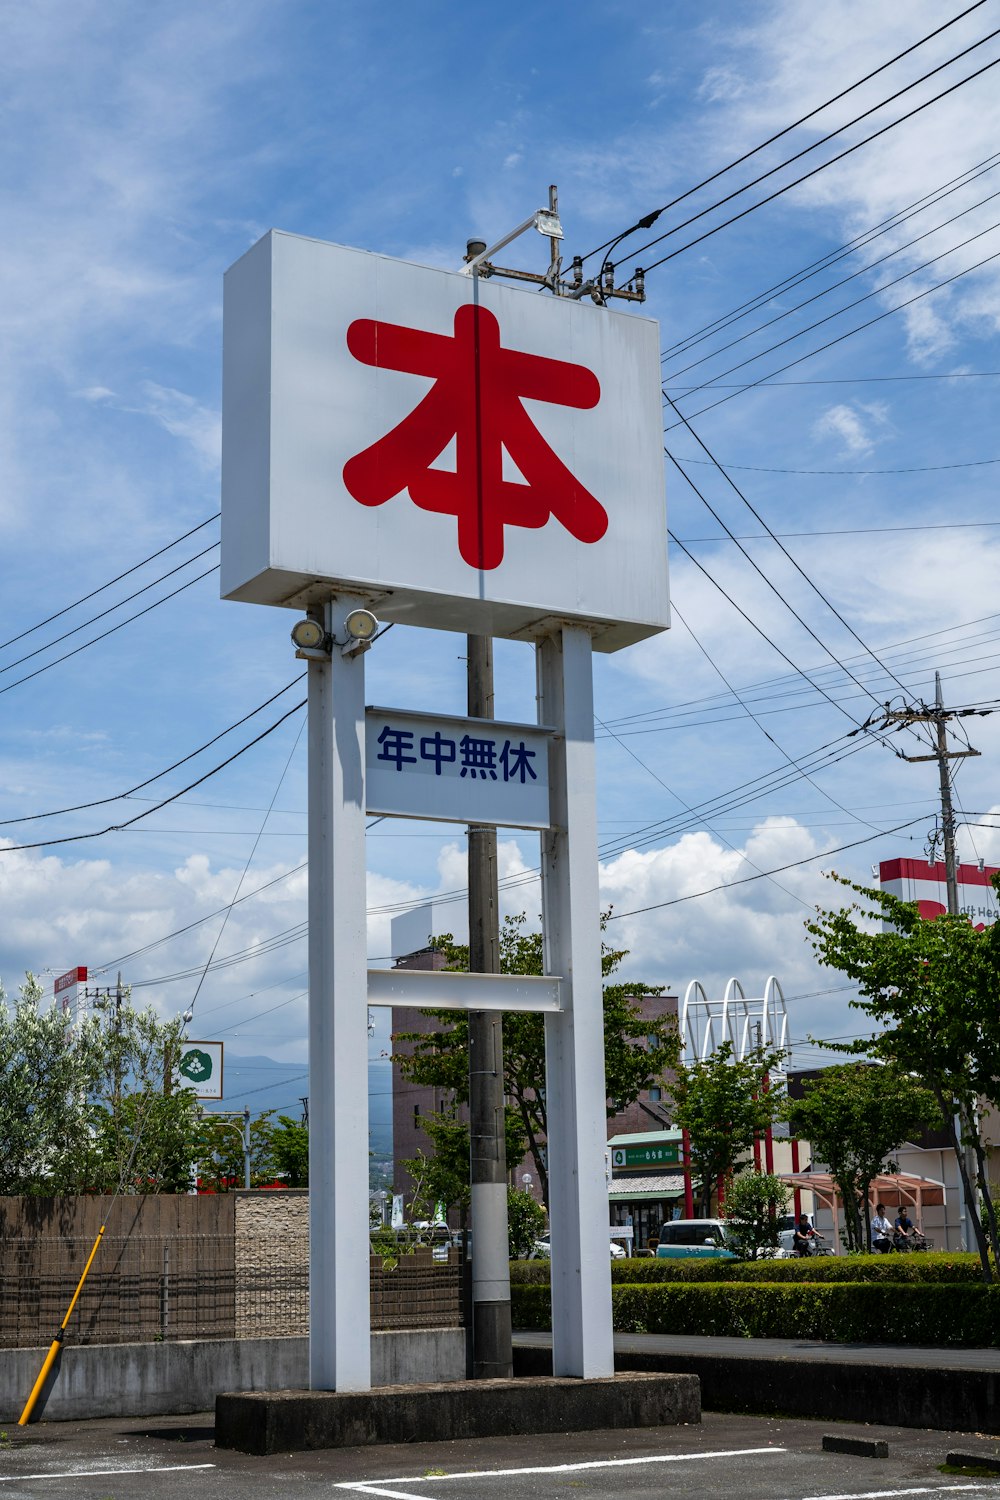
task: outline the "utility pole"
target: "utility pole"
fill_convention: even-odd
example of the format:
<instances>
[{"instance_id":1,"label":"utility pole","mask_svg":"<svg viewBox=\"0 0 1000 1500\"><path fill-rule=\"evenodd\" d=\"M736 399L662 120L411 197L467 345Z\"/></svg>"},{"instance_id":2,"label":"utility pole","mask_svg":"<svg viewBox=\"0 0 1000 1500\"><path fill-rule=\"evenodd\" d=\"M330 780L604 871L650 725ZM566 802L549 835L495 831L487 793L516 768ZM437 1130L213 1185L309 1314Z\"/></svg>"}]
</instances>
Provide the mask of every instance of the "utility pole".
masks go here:
<instances>
[{"instance_id":1,"label":"utility pole","mask_svg":"<svg viewBox=\"0 0 1000 1500\"><path fill-rule=\"evenodd\" d=\"M935 671L935 701L933 707L923 704L898 710L887 710L883 721L886 726L893 721L902 725L925 723L932 727L935 735L935 748L930 755L906 755L901 752L902 758L911 762L938 761L941 810L941 839L944 855L948 913L954 916L959 915L958 874L955 840L955 824L948 760L980 756L980 752L970 747L964 750L949 750L947 742L947 725L955 715L944 708L940 673ZM962 1229L965 1248L971 1251L976 1239L971 1222L967 1194L962 1195ZM973 1191L976 1178L976 1167L972 1148L967 1145L964 1149L964 1169L969 1191ZM955 1129L957 1137L961 1143L961 1116L955 1115Z\"/></svg>"},{"instance_id":2,"label":"utility pole","mask_svg":"<svg viewBox=\"0 0 1000 1500\"><path fill-rule=\"evenodd\" d=\"M473 1374L475 1378L511 1378L513 1373L507 1218L502 1012L469 1012L469 1084L472 1257L472 1320ZM468 829L469 913L469 967L471 972L500 973L496 828L490 826L470 825ZM493 643L489 636L467 636L468 712L471 717L494 718Z\"/></svg>"},{"instance_id":3,"label":"utility pole","mask_svg":"<svg viewBox=\"0 0 1000 1500\"><path fill-rule=\"evenodd\" d=\"M935 702L933 707L923 704L898 710L886 709L882 722L886 727L891 723L906 725L925 723L934 728L935 747L931 754L910 755L900 752L903 759L913 763L934 761L938 762L941 809L941 837L944 854L948 911L952 915L959 915L958 874L955 841L955 822L951 792L951 780L948 769L948 760L980 756L980 752L970 747L963 750L949 750L947 743L947 724L957 715L944 709L940 673L935 671Z\"/></svg>"}]
</instances>

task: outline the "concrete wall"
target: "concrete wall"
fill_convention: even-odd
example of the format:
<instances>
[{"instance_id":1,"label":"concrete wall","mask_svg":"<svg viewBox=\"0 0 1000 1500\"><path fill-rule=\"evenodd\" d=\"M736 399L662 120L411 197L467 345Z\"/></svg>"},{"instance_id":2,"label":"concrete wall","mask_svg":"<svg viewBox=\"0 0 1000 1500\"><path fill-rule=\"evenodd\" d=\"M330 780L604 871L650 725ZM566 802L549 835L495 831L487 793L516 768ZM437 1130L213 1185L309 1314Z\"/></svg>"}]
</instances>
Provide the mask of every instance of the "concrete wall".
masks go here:
<instances>
[{"instance_id":1,"label":"concrete wall","mask_svg":"<svg viewBox=\"0 0 1000 1500\"><path fill-rule=\"evenodd\" d=\"M307 1388L308 1384L308 1337L266 1338L66 1347L43 1409L36 1407L36 1415L47 1421L74 1420L113 1416L144 1416L212 1411L217 1393ZM372 1381L375 1386L461 1380L466 1376L465 1333L460 1329L415 1330L372 1334ZM16 1423L47 1351L38 1349L4 1350L0 1362L0 1423Z\"/></svg>"}]
</instances>

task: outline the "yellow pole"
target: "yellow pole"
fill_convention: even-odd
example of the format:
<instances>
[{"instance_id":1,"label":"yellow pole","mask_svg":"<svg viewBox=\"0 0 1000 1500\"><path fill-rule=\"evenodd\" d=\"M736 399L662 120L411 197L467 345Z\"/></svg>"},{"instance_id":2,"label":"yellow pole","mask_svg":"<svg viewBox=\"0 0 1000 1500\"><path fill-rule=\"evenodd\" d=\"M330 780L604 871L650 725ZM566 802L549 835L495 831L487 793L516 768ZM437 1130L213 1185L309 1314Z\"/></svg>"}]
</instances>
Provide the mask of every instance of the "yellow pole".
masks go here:
<instances>
[{"instance_id":1,"label":"yellow pole","mask_svg":"<svg viewBox=\"0 0 1000 1500\"><path fill-rule=\"evenodd\" d=\"M105 1232L106 1225L102 1224L99 1230L88 1259L59 1329L49 1349L21 1415L18 1420L18 1425L27 1425L37 1402L41 1394L52 1366L61 1347L67 1325L79 1298Z\"/></svg>"}]
</instances>

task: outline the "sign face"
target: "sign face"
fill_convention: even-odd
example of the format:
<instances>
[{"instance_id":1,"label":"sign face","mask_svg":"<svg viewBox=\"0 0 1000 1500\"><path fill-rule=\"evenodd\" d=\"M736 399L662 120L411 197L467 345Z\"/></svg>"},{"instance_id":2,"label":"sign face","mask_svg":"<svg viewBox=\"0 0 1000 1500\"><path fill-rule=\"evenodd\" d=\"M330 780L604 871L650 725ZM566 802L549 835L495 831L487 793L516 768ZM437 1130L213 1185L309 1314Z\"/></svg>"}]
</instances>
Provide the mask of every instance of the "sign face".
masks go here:
<instances>
[{"instance_id":1,"label":"sign face","mask_svg":"<svg viewBox=\"0 0 1000 1500\"><path fill-rule=\"evenodd\" d=\"M76 1011L79 1003L78 990L78 985L87 983L88 971L85 966L77 966L58 977L54 982L54 997L60 1001L63 1013L68 1014Z\"/></svg>"},{"instance_id":2,"label":"sign face","mask_svg":"<svg viewBox=\"0 0 1000 1500\"><path fill-rule=\"evenodd\" d=\"M921 916L929 920L948 911L945 866L943 861L932 865L925 861L905 858L879 863L879 882L883 890L907 902L916 902ZM991 925L1000 917L997 896L990 884L990 878L997 872L995 867L960 864L957 870L959 909L978 930Z\"/></svg>"},{"instance_id":3,"label":"sign face","mask_svg":"<svg viewBox=\"0 0 1000 1500\"><path fill-rule=\"evenodd\" d=\"M670 1142L650 1146L636 1145L612 1148L612 1163L615 1168L646 1167L665 1165L675 1165L680 1163L681 1142Z\"/></svg>"},{"instance_id":4,"label":"sign face","mask_svg":"<svg viewBox=\"0 0 1000 1500\"><path fill-rule=\"evenodd\" d=\"M215 1041L188 1041L183 1043L177 1070L177 1086L192 1089L198 1099L219 1100L223 1099L223 1043Z\"/></svg>"},{"instance_id":5,"label":"sign face","mask_svg":"<svg viewBox=\"0 0 1000 1500\"><path fill-rule=\"evenodd\" d=\"M533 726L506 724L495 720L457 719L370 707L366 712L366 774L367 812L416 818L534 828L549 828L548 757L549 731Z\"/></svg>"},{"instance_id":6,"label":"sign face","mask_svg":"<svg viewBox=\"0 0 1000 1500\"><path fill-rule=\"evenodd\" d=\"M653 321L273 231L256 244L226 275L224 323L222 595L234 599L301 607L339 590L362 595L385 620L502 636L528 635L552 618L593 624L596 649L614 650L666 628L669 620L658 325Z\"/></svg>"}]
</instances>

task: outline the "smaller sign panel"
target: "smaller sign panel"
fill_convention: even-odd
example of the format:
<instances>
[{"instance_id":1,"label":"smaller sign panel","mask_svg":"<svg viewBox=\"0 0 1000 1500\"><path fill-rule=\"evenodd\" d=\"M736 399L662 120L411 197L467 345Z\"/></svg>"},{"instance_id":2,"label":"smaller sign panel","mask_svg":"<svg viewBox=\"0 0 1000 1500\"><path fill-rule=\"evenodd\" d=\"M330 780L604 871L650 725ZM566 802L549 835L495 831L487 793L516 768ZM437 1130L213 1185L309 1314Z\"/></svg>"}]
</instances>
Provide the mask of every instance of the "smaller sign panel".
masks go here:
<instances>
[{"instance_id":1,"label":"smaller sign panel","mask_svg":"<svg viewBox=\"0 0 1000 1500\"><path fill-rule=\"evenodd\" d=\"M879 881L883 890L905 901L916 901L921 917L931 919L948 911L946 871L943 862L931 864L924 860L901 858L882 862L879 866ZM1000 916L1000 905L991 884L991 877L997 873L997 867L960 864L957 869L959 909L979 931L994 924Z\"/></svg>"},{"instance_id":2,"label":"smaller sign panel","mask_svg":"<svg viewBox=\"0 0 1000 1500\"><path fill-rule=\"evenodd\" d=\"M612 1148L612 1163L614 1168L618 1169L638 1167L649 1167L678 1164L680 1160L680 1141L647 1146L639 1145Z\"/></svg>"},{"instance_id":3,"label":"smaller sign panel","mask_svg":"<svg viewBox=\"0 0 1000 1500\"><path fill-rule=\"evenodd\" d=\"M219 1041L187 1041L183 1043L177 1070L177 1087L192 1089L198 1099L217 1100L223 1099L223 1043Z\"/></svg>"},{"instance_id":4,"label":"smaller sign panel","mask_svg":"<svg viewBox=\"0 0 1000 1500\"><path fill-rule=\"evenodd\" d=\"M56 978L54 982L54 996L59 1001L63 1013L76 1016L80 1003L78 986L86 984L88 973L87 966L77 966Z\"/></svg>"},{"instance_id":5,"label":"smaller sign panel","mask_svg":"<svg viewBox=\"0 0 1000 1500\"><path fill-rule=\"evenodd\" d=\"M370 707L366 712L367 812L426 819L542 829L549 827L548 746L553 732L539 727L470 718L460 719Z\"/></svg>"}]
</instances>

